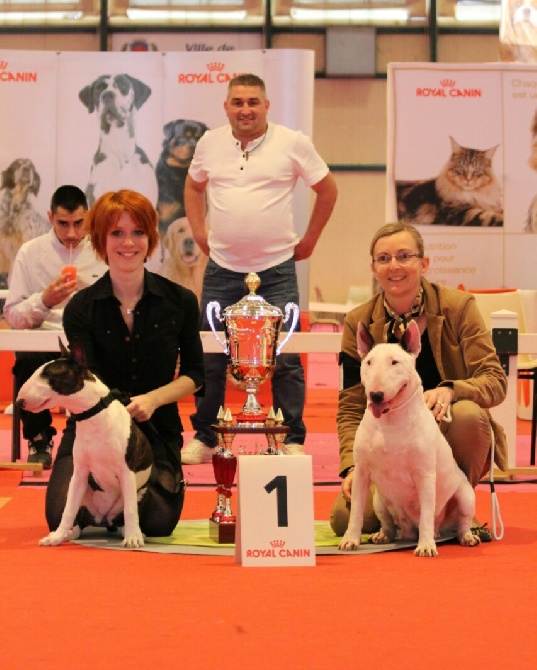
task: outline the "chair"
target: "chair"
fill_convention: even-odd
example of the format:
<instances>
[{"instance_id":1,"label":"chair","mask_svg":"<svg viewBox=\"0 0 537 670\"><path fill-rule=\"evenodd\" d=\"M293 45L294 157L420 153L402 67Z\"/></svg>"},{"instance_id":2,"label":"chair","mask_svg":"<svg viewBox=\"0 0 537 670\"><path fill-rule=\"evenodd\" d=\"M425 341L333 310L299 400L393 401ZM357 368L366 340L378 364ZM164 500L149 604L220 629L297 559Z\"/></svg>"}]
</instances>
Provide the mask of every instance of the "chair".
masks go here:
<instances>
[{"instance_id":1,"label":"chair","mask_svg":"<svg viewBox=\"0 0 537 670\"><path fill-rule=\"evenodd\" d=\"M328 316L328 313L324 312L314 312L310 313L309 330L311 331L314 326L319 326L326 325L331 327L334 332L339 332L344 315L341 315L341 319L336 319L338 318ZM314 290L315 300L319 303L325 302L323 298L322 293L319 287L315 285Z\"/></svg>"},{"instance_id":2,"label":"chair","mask_svg":"<svg viewBox=\"0 0 537 670\"><path fill-rule=\"evenodd\" d=\"M521 292L515 289L487 291L470 290L476 301L478 307L489 330L491 329L491 323L490 314L495 311L506 310L516 313L518 317L518 327L519 333L527 333L527 327L523 301ZM517 379L522 380L528 380L533 382L532 412L530 460L530 465L535 465L536 451L537 417L537 359L527 354L519 354L517 358Z\"/></svg>"},{"instance_id":3,"label":"chair","mask_svg":"<svg viewBox=\"0 0 537 670\"><path fill-rule=\"evenodd\" d=\"M372 297L372 285L350 285L348 291L347 299L347 303L349 310L356 306L360 305L364 303Z\"/></svg>"}]
</instances>

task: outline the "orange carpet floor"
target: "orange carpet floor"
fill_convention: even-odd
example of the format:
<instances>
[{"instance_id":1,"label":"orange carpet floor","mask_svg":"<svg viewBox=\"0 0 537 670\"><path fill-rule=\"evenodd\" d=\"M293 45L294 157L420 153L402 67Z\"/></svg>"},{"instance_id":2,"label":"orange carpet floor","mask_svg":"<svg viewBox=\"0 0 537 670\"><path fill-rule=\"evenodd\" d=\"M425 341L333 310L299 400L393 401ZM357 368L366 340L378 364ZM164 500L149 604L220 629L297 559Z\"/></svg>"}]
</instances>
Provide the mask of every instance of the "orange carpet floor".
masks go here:
<instances>
[{"instance_id":1,"label":"orange carpet floor","mask_svg":"<svg viewBox=\"0 0 537 670\"><path fill-rule=\"evenodd\" d=\"M39 547L37 541L45 532L43 516L44 487L19 487L16 473L0 473L0 664L3 669L111 669L128 668L245 669L308 668L322 670L336 667L413 670L417 668L464 669L482 665L494 669L534 669L537 656L534 613L537 594L537 495L513 491L501 496L506 538L474 548L463 548L455 544L440 545L438 558L416 558L411 551L317 557L317 566L300 568L244 568L228 556L189 556L95 549L69 544L58 547ZM192 490L187 496L183 518L202 518L215 502L212 490ZM334 492L315 490L316 518L327 518ZM489 509L489 494L477 492L478 514L485 518Z\"/></svg>"},{"instance_id":2,"label":"orange carpet floor","mask_svg":"<svg viewBox=\"0 0 537 670\"><path fill-rule=\"evenodd\" d=\"M472 548L441 544L437 559L415 558L412 551L318 556L315 568L250 568L237 565L233 557L113 551L68 544L58 547L38 547L38 541L46 532L43 512L46 480L32 487L33 479L16 472L0 472L0 669L5 670L87 669L114 670L130 667L169 670L247 670L363 668L368 670L469 669L482 665L493 670L532 670L536 667L535 604L537 597L537 486L533 484L497 485L505 533L504 539ZM318 375L315 388L308 388L306 420L311 437L335 432L336 389L326 383L326 375ZM183 519L203 518L214 508L215 494L209 486L188 487ZM314 494L316 519L327 520L336 488L316 486ZM477 517L490 522L490 494L482 485L477 492ZM10 418L0 416L0 432L9 433ZM330 447L330 469L337 469L337 452ZM530 422L519 422L519 431L526 439ZM187 404L180 409L185 419L194 407ZM61 429L62 416L54 418Z\"/></svg>"}]
</instances>

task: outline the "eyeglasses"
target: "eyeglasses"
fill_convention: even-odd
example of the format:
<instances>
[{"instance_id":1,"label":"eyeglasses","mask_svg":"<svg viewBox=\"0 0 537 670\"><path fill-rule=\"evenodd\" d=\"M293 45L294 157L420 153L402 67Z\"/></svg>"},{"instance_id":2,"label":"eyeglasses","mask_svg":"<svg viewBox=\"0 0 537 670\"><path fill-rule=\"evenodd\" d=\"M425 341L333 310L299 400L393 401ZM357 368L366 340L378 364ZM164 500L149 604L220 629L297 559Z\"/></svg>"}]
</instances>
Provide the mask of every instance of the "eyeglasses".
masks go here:
<instances>
[{"instance_id":1,"label":"eyeglasses","mask_svg":"<svg viewBox=\"0 0 537 670\"><path fill-rule=\"evenodd\" d=\"M393 256L389 254L380 254L375 258L374 258L372 262L380 266L386 266L390 264L394 257L397 263L398 264L403 266L411 263L412 259L417 258L423 258L419 253L405 252L399 252Z\"/></svg>"}]
</instances>

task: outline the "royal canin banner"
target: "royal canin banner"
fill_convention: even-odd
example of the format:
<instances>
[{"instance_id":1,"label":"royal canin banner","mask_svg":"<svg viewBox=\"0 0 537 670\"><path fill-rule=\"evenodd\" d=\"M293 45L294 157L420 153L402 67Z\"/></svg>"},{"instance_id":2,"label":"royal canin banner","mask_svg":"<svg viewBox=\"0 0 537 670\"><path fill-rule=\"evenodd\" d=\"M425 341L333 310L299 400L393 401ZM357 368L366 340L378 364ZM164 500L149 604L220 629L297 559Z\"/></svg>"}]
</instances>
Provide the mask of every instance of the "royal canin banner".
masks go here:
<instances>
[{"instance_id":1,"label":"royal canin banner","mask_svg":"<svg viewBox=\"0 0 537 670\"><path fill-rule=\"evenodd\" d=\"M392 63L388 71L388 116L386 221L402 220L414 224L423 235L432 264L427 274L431 280L453 287L461 286L467 289L486 289L509 287L537 289L537 274L533 270L537 238L537 65L511 63L467 64Z\"/></svg>"},{"instance_id":2,"label":"royal canin banner","mask_svg":"<svg viewBox=\"0 0 537 670\"><path fill-rule=\"evenodd\" d=\"M224 110L228 82L236 75L247 72L258 74L265 82L270 103L269 120L301 131L312 137L314 53L306 50L245 50L221 48L216 43L214 50L177 51L69 52L10 51L0 50L0 106L3 112L0 130L0 288L5 288L13 259L21 243L50 229L47 217L51 195L60 184L75 184L87 193L90 204L104 192L124 188L137 190L152 200L160 215L162 241L171 222L184 218L182 189L195 141L205 131L228 123ZM294 197L295 224L299 234L306 228L311 203L309 189L299 182ZM299 268L302 295L307 296L307 262ZM171 251L163 246L162 254L156 258L151 269L158 271Z\"/></svg>"}]
</instances>

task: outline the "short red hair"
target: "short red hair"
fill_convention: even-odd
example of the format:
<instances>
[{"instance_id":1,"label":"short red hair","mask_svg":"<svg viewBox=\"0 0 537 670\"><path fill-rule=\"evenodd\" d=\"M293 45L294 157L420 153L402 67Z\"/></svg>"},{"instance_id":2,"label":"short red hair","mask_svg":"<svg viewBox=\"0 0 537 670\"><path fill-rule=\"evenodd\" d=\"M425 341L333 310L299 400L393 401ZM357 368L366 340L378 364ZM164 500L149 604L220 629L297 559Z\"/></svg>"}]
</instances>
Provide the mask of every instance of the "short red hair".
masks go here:
<instances>
[{"instance_id":1,"label":"short red hair","mask_svg":"<svg viewBox=\"0 0 537 670\"><path fill-rule=\"evenodd\" d=\"M157 245L159 239L158 230L158 216L156 210L148 199L140 193L126 189L105 193L96 201L87 214L87 227L92 245L98 257L107 263L106 251L107 237L110 231L116 224L121 215L126 212L148 237L148 258L152 254Z\"/></svg>"}]
</instances>

